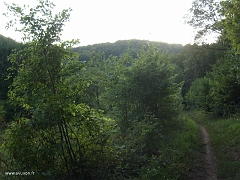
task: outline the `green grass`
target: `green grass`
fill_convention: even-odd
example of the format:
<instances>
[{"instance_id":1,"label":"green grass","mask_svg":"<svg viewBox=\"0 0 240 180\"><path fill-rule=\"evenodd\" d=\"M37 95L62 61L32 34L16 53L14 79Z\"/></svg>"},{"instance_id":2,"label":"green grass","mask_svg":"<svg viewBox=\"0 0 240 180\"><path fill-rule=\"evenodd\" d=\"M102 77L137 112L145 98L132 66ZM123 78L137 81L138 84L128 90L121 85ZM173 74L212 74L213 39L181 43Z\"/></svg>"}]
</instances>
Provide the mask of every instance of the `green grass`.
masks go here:
<instances>
[{"instance_id":1,"label":"green grass","mask_svg":"<svg viewBox=\"0 0 240 180\"><path fill-rule=\"evenodd\" d=\"M169 124L169 126L164 128L164 139L162 143L161 155L158 157L153 157L152 160L151 166L147 167L142 171L142 175L141 179L149 179L153 180L164 179L172 179L185 180L190 179L190 172L194 162L195 156L194 152L201 147L201 143L199 140L201 137L197 123L192 120L184 115L179 117L179 121L175 124Z\"/></svg>"},{"instance_id":2,"label":"green grass","mask_svg":"<svg viewBox=\"0 0 240 180\"><path fill-rule=\"evenodd\" d=\"M188 114L191 118L196 120L196 122L204 126L210 135L212 146L217 159L218 173L218 178L225 180L240 180L240 117L236 117L225 119L213 117L204 113L200 111L195 111Z\"/></svg>"}]
</instances>

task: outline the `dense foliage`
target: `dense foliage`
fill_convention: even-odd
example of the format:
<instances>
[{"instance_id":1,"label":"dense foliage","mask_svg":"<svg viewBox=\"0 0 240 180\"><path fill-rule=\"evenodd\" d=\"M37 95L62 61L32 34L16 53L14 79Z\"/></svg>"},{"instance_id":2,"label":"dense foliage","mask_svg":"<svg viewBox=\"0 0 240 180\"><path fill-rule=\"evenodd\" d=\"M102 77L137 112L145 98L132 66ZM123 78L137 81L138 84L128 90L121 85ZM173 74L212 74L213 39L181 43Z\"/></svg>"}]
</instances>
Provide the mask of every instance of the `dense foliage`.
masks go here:
<instances>
[{"instance_id":1,"label":"dense foliage","mask_svg":"<svg viewBox=\"0 0 240 180\"><path fill-rule=\"evenodd\" d=\"M196 80L191 87L188 93L187 98L189 105L198 107L203 108L207 111L212 112L217 115L224 116L228 116L235 113L239 110L240 98L240 85L238 75L239 77L239 69L233 65L239 63L239 58L235 56L231 55L226 55L223 59L219 60L212 68L212 71L210 72L204 77Z\"/></svg>"},{"instance_id":2,"label":"dense foliage","mask_svg":"<svg viewBox=\"0 0 240 180\"><path fill-rule=\"evenodd\" d=\"M9 56L9 61L12 63L11 72L17 72L17 76L15 77L8 93L9 100L16 105L21 108L20 113L15 116L15 120L6 132L6 138L5 151L9 153L5 161L12 171L35 171L37 179L44 179L48 176L74 179L75 178L88 179L91 175L96 176L97 172L92 174L93 169L97 167L99 163L94 162L96 158L100 163L103 156L99 157L104 151L104 145L108 136L105 128L104 121L100 114L86 105L75 103L76 99L87 84L80 77L79 72L83 66L77 61L77 56L68 50L70 45L76 42L60 42L60 32L64 23L68 21L70 9L67 9L53 16L51 12L54 5L50 2L40 0L38 6L30 9L29 14L23 14L24 10L15 5L8 6L9 11L20 17L20 22L23 26L21 30L29 41L24 49ZM41 18L35 19L41 12L42 14ZM87 161L89 156L93 157L91 161Z\"/></svg>"},{"instance_id":3,"label":"dense foliage","mask_svg":"<svg viewBox=\"0 0 240 180\"><path fill-rule=\"evenodd\" d=\"M0 133L0 165L4 172L8 171L35 172L34 179L181 179L190 179L191 163L193 159L193 151L200 147L198 127L190 118L185 117L184 110L195 109L200 109L215 116L226 117L237 116L240 108L240 87L238 27L239 17L238 9L239 2L235 0L216 2L209 0L194 0L188 23L199 29L197 38L201 37L208 32L217 31L221 35L215 44L171 45L164 43L135 40L123 41L73 48L79 41L75 40L63 42L61 38L61 32L65 23L69 21L71 9L67 9L52 15L54 4L48 0L38 0L39 4L35 8L21 7L15 4L7 5L9 17L14 17L9 22L8 27L14 26L14 21L18 21L23 26L17 30L23 33L24 45L7 38L0 36L0 101L0 120L1 126ZM21 176L27 180L30 176ZM6 177L1 173L0 178ZM17 175L11 178L18 179Z\"/></svg>"},{"instance_id":4,"label":"dense foliage","mask_svg":"<svg viewBox=\"0 0 240 180\"><path fill-rule=\"evenodd\" d=\"M9 119L13 117L14 108L11 104L7 102L8 96L7 97L8 92L8 88L11 84L12 82L12 78L8 78L8 69L11 65L10 61L9 63L7 56L8 57L14 49L17 51L23 48L23 44L15 42L13 39L4 37L5 36L0 35L0 119Z\"/></svg>"},{"instance_id":5,"label":"dense foliage","mask_svg":"<svg viewBox=\"0 0 240 180\"><path fill-rule=\"evenodd\" d=\"M70 47L78 41L62 42L60 38L60 33L65 22L69 20L71 9L66 9L59 13L52 15L54 4L49 1L39 0L39 5L30 9L26 6L22 8L15 4L7 6L9 14L17 17L8 24L9 28L14 25L13 21L18 21L24 26L17 30L24 34L25 43L23 50L15 50L8 57L8 77L13 79L8 92L8 99L17 109L5 132L1 147L1 167L7 171L35 172L34 178L41 179L93 179L146 178L151 175L145 172L147 167L153 162L159 169L156 174L166 171L163 176L175 177L180 176L187 177L186 173L182 173L175 162L168 163L177 173L171 174L163 164L167 159L157 157L166 149L161 141L166 134L166 130L170 124L183 125L178 117L180 106L180 90L181 80L176 81L176 65L172 62L173 56L164 49L160 49L152 45L148 45L140 50L134 55L129 47L126 52L120 52L117 56L91 52L89 61L79 61L77 54L72 52ZM179 53L180 46L174 46ZM186 161L178 160L179 164ZM172 151L173 156L178 156Z\"/></svg>"},{"instance_id":6,"label":"dense foliage","mask_svg":"<svg viewBox=\"0 0 240 180\"><path fill-rule=\"evenodd\" d=\"M224 54L221 53L216 56L215 62L212 66L208 73L206 73L205 77L202 76L193 83L187 96L187 100L190 106L194 105L198 107L203 108L207 111L214 112L215 115L226 116L230 116L233 114L238 112L239 108L239 61L239 42L238 38L239 30L236 24L240 22L239 15L239 1L232 0L224 1L217 1L215 2L211 0L206 1L198 0L200 1L195 0L191 9L192 15L192 20L187 22L195 27L201 26L201 28L207 29L213 31L217 29L221 32L219 39L219 41L226 49ZM204 36L206 31L202 31L199 35ZM211 61L207 62L210 66ZM203 23L197 23L198 20ZM210 11L206 11L207 7Z\"/></svg>"},{"instance_id":7,"label":"dense foliage","mask_svg":"<svg viewBox=\"0 0 240 180\"><path fill-rule=\"evenodd\" d=\"M101 53L96 53L92 54L90 61L86 63L86 67L81 71L82 77L89 80L89 85L78 100L79 102L83 102L96 109L104 109L104 114L109 117L115 120L116 126L118 130L115 133L115 137L113 141L117 149L117 155L123 158L120 164L115 164L119 174L125 178L130 177L138 176L145 164L150 160L152 155L159 155L162 147L161 140L163 136L163 127L175 122L176 124L180 123L176 119L179 113L181 100L180 95L180 87L181 83L175 83L176 76L175 69L176 65L171 62L172 55L151 45L141 50L137 58L132 57L129 52L120 56L111 56L107 58Z\"/></svg>"},{"instance_id":8,"label":"dense foliage","mask_svg":"<svg viewBox=\"0 0 240 180\"><path fill-rule=\"evenodd\" d=\"M10 64L7 59L8 55L10 55L13 49L17 49L19 50L21 46L20 43L17 43L13 40L9 38L3 37L5 36L0 35L0 65L1 63L0 70L0 83L1 81L0 88L0 99L2 100L6 100L7 98L7 89L11 82L7 81L3 81L7 78L8 72L7 74L7 70L10 66Z\"/></svg>"},{"instance_id":9,"label":"dense foliage","mask_svg":"<svg viewBox=\"0 0 240 180\"><path fill-rule=\"evenodd\" d=\"M226 52L226 48L223 44L219 42L220 43L215 43L210 45L208 44L204 44L200 46L196 45L198 44L184 46L183 50L178 58L178 62L182 63L178 65L180 66L182 70L184 75L184 83L182 89L182 96L185 97L192 83L193 82L197 79L205 76L208 71L211 71L211 65L215 64L219 58L221 58Z\"/></svg>"},{"instance_id":10,"label":"dense foliage","mask_svg":"<svg viewBox=\"0 0 240 180\"><path fill-rule=\"evenodd\" d=\"M202 38L209 33L218 32L219 34L218 42L220 42L226 50L221 55L216 57L216 63L212 64L210 68L203 77L198 77L192 84L185 97L187 103L187 107L191 109L195 109L194 113L192 117L201 123L203 123L210 133L212 140L214 150L216 154L218 166L218 177L221 179L239 179L239 156L240 152L238 147L239 141L239 127L240 93L240 84L239 79L240 75L239 68L240 63L239 54L239 28L240 16L239 12L240 2L239 0L226 0L222 1L206 0L194 0L190 11L191 13L188 20L189 24L199 30L195 38ZM200 112L204 111L204 113L196 113L196 110Z\"/></svg>"}]
</instances>

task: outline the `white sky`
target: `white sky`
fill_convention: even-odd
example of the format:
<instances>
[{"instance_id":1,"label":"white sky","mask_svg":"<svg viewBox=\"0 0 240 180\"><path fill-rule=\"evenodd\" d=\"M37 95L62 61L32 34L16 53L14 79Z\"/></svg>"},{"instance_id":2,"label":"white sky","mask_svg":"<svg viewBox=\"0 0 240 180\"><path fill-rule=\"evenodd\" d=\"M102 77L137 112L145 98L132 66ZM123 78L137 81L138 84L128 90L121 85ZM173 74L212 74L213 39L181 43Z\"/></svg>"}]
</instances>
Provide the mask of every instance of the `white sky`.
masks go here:
<instances>
[{"instance_id":1,"label":"white sky","mask_svg":"<svg viewBox=\"0 0 240 180\"><path fill-rule=\"evenodd\" d=\"M135 39L147 40L181 44L193 43L194 36L192 28L184 23L183 16L188 13L188 10L191 6L192 0L52 0L56 6L56 10L60 11L64 8L71 7L73 10L70 18L70 22L66 24L62 36L63 40L80 39L80 46L84 45L108 42L114 42L118 40ZM8 30L5 29L6 22L9 21L1 14L7 10L3 3L3 2L7 2L8 4L15 3L23 6L23 4L29 4L32 8L37 1L35 0L0 0L0 34L18 41L21 41L21 34L17 33L12 29Z\"/></svg>"}]
</instances>

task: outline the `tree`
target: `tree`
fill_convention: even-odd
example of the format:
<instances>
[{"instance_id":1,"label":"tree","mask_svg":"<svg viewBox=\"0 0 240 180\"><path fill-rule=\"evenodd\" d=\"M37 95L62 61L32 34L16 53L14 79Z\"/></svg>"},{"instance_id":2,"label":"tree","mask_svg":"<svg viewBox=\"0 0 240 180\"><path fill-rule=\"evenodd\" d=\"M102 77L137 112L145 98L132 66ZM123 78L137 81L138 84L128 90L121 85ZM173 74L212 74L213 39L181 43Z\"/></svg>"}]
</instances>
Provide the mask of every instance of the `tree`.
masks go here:
<instances>
[{"instance_id":1,"label":"tree","mask_svg":"<svg viewBox=\"0 0 240 180\"><path fill-rule=\"evenodd\" d=\"M185 77L184 82L182 89L182 96L184 97L188 91L191 85L197 78L201 78L205 76L208 71L211 71L211 66L216 63L218 59L222 58L226 52L226 48L219 42L220 43L215 43L210 45L208 44L204 44L200 46L196 44L190 45L186 45L180 55L182 55L180 57L182 60L182 66L184 74Z\"/></svg>"},{"instance_id":2,"label":"tree","mask_svg":"<svg viewBox=\"0 0 240 180\"><path fill-rule=\"evenodd\" d=\"M177 109L176 107L178 103L179 84L174 83L175 77L174 70L175 66L170 61L171 55L154 47L150 46L145 52L144 47L139 54L138 58L133 59L127 54L119 60L118 71L116 74L118 80L117 80L116 84L112 90L112 96L110 96L113 101L113 105L115 112L118 116L119 124L123 132L127 130L135 120L140 121L147 115L153 116L158 119L159 127L163 123L171 120L176 115ZM130 62L132 66L127 66L125 62Z\"/></svg>"},{"instance_id":3,"label":"tree","mask_svg":"<svg viewBox=\"0 0 240 180\"><path fill-rule=\"evenodd\" d=\"M208 101L209 108L213 111L217 112L221 115L228 115L235 112L239 102L235 100L239 98L239 97L235 95L239 92L238 86L239 80L239 59L238 55L240 54L240 37L239 39L240 5L239 0L234 0L218 1L214 2L213 0L195 0L192 5L190 11L192 14L191 19L187 22L192 26L197 28L199 27L203 29L197 36L203 36L207 31L204 30L209 30L208 32L212 32L216 30L220 30L221 35L219 39L229 51L226 51L227 55L222 58L217 58L217 64L212 67L212 72L207 75L207 79L211 82L209 85L211 93L207 93L209 98L213 98L214 104L212 104ZM200 94L196 93L197 85L202 86L206 79L201 79L196 82L192 88L189 97L194 94L198 99ZM237 57L232 57L234 53Z\"/></svg>"},{"instance_id":4,"label":"tree","mask_svg":"<svg viewBox=\"0 0 240 180\"><path fill-rule=\"evenodd\" d=\"M198 30L195 39L198 39L210 33L216 32L220 34L219 40L224 41L228 45L229 43L236 52L236 54L240 54L240 46L239 29L240 13L239 15L240 4L239 0L228 0L224 1L208 0L194 0L190 9L190 14L186 18L186 22Z\"/></svg>"},{"instance_id":5,"label":"tree","mask_svg":"<svg viewBox=\"0 0 240 180\"><path fill-rule=\"evenodd\" d=\"M70 41L62 42L60 38L64 23L69 20L71 9L65 9L61 12L53 15L52 11L54 4L48 0L39 0L39 4L33 8L26 7L22 8L15 4L7 5L9 15L15 16L15 22L10 20L9 27L18 21L22 26L18 31L22 32L27 43L25 48L19 52L12 53L9 57L12 66L11 70L18 73L15 77L8 93L10 101L22 109L21 113L17 116L15 121L6 132L6 142L7 144L5 149L9 156L8 162L11 170L22 171L35 171L36 179L46 179L48 175L53 178L72 179L87 179L104 176L99 173L104 167L103 152L108 136L104 121L99 112L84 104L77 103L76 101L88 84L82 79L80 74L83 64L78 62L78 56L70 51L69 48L78 41ZM99 172L94 170L99 168Z\"/></svg>"},{"instance_id":6,"label":"tree","mask_svg":"<svg viewBox=\"0 0 240 180\"><path fill-rule=\"evenodd\" d=\"M224 18L222 20L219 24L221 24L222 27L224 27L224 31L223 32L230 41L233 48L236 52L236 54L240 54L240 32L239 28L240 16L240 4L239 0L229 0L225 1L221 1L221 3L220 3L222 8L219 11Z\"/></svg>"},{"instance_id":7,"label":"tree","mask_svg":"<svg viewBox=\"0 0 240 180\"><path fill-rule=\"evenodd\" d=\"M240 70L235 67L235 63L239 62L239 58L235 56L229 54L222 58L212 67L212 71L207 73L205 77L197 79L198 80L194 81L186 97L188 105L194 106L200 108L202 108L208 112L213 112L215 115L228 117L237 112L239 108L240 100L240 88L238 76Z\"/></svg>"},{"instance_id":8,"label":"tree","mask_svg":"<svg viewBox=\"0 0 240 180\"><path fill-rule=\"evenodd\" d=\"M186 23L194 27L197 31L197 33L195 37L195 40L199 40L203 38L205 36L214 32L222 34L221 33L222 29L218 24L222 17L220 13L218 12L220 8L220 5L218 1L214 0L195 0L192 2L192 6L189 10L190 12L191 13L185 16Z\"/></svg>"},{"instance_id":9,"label":"tree","mask_svg":"<svg viewBox=\"0 0 240 180\"><path fill-rule=\"evenodd\" d=\"M109 62L106 61L110 59L105 59L104 54L105 53L97 52L90 52L91 56L89 61L85 62L85 68L81 70L81 75L87 82L88 80L89 86L83 91L83 96L79 97L78 101L81 102L88 104L91 107L95 109L108 110L104 95L107 90L108 88L109 90L110 82L109 71L111 71L109 67Z\"/></svg>"}]
</instances>

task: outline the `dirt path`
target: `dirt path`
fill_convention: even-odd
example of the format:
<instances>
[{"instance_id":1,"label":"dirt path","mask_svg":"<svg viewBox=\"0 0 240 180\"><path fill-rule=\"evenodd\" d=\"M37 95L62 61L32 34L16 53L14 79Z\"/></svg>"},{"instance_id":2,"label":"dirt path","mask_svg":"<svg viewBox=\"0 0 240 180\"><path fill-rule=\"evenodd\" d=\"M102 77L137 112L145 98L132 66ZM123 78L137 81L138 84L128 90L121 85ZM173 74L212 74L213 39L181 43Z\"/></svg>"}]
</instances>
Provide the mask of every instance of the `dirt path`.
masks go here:
<instances>
[{"instance_id":1,"label":"dirt path","mask_svg":"<svg viewBox=\"0 0 240 180\"><path fill-rule=\"evenodd\" d=\"M215 161L216 159L211 147L211 145L209 135L203 126L199 126L200 131L201 133L202 141L202 148L193 152L194 154L195 159L193 163L192 161L192 166L190 176L190 180L217 180L217 167Z\"/></svg>"},{"instance_id":2,"label":"dirt path","mask_svg":"<svg viewBox=\"0 0 240 180\"><path fill-rule=\"evenodd\" d=\"M206 173L206 176L207 180L217 180L217 170L216 161L215 163L216 158L214 154L212 149L210 140L208 132L207 132L203 126L201 126L199 127L203 138L203 141L205 148L204 162L207 175Z\"/></svg>"}]
</instances>

